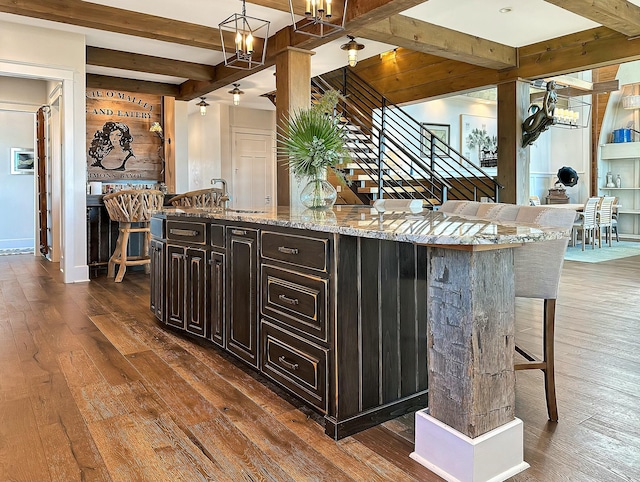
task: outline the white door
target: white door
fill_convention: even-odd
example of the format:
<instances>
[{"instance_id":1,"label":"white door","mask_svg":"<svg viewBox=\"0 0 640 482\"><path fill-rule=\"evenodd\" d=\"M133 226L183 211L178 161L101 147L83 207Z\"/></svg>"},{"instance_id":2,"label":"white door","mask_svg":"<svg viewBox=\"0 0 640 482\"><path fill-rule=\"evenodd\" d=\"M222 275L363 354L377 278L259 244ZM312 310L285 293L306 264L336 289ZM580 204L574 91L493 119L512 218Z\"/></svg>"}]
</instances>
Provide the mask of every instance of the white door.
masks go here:
<instances>
[{"instance_id":1,"label":"white door","mask_svg":"<svg viewBox=\"0 0 640 482\"><path fill-rule=\"evenodd\" d=\"M237 209L247 209L262 208L270 206L275 203L274 196L275 158L273 133L269 131L242 129L233 130L232 181L232 185L230 190L232 206Z\"/></svg>"}]
</instances>

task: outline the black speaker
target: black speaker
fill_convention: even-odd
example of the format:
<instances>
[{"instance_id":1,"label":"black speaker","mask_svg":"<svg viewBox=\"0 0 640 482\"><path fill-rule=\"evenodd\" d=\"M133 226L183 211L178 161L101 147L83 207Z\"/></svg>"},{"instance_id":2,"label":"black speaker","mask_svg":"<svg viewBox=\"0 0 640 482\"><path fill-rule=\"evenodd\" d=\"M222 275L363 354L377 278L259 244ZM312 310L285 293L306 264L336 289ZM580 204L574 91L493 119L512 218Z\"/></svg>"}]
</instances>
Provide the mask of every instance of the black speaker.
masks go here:
<instances>
[{"instance_id":1,"label":"black speaker","mask_svg":"<svg viewBox=\"0 0 640 482\"><path fill-rule=\"evenodd\" d=\"M557 173L558 181L562 184L568 187L571 187L576 185L579 179L577 172L573 168L564 166L564 167L560 168Z\"/></svg>"}]
</instances>

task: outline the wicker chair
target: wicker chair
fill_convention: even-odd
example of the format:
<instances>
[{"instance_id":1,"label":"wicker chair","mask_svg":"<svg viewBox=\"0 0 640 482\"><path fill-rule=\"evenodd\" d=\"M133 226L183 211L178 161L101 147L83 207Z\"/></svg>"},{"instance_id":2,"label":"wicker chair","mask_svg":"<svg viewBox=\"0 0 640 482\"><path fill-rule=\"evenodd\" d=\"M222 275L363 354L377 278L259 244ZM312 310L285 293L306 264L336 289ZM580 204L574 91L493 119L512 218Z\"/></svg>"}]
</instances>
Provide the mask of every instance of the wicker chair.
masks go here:
<instances>
[{"instance_id":1,"label":"wicker chair","mask_svg":"<svg viewBox=\"0 0 640 482\"><path fill-rule=\"evenodd\" d=\"M191 191L181 194L172 198L170 202L173 206L178 207L220 207L228 198L222 189L216 188L208 188L206 189Z\"/></svg>"},{"instance_id":2,"label":"wicker chair","mask_svg":"<svg viewBox=\"0 0 640 482\"><path fill-rule=\"evenodd\" d=\"M114 252L109 260L108 269L108 277L115 277L115 282L122 282L127 266L140 265L145 265L145 272L148 273L150 261L149 252L150 233L149 222L153 211L163 208L164 194L156 190L124 190L104 196L103 200L108 213L111 220L119 222L119 234ZM130 233L137 232L144 233L143 251L140 256L127 257L127 248ZM116 277L116 265L120 266ZM137 223L137 227L132 227L132 223Z\"/></svg>"}]
</instances>

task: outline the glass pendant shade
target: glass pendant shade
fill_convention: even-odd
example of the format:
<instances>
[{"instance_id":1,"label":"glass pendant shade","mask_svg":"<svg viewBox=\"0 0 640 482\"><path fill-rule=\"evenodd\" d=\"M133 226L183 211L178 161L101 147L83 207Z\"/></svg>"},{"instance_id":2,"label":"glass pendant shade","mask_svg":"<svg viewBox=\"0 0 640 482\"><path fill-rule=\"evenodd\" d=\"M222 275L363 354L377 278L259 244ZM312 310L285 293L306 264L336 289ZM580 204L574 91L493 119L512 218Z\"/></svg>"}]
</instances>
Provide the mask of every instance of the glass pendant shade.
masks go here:
<instances>
[{"instance_id":1,"label":"glass pendant shade","mask_svg":"<svg viewBox=\"0 0 640 482\"><path fill-rule=\"evenodd\" d=\"M265 64L266 50L270 22L260 19L247 16L245 4L243 0L242 14L234 14L219 24L219 28L225 64L230 67L249 70Z\"/></svg>"},{"instance_id":2,"label":"glass pendant shade","mask_svg":"<svg viewBox=\"0 0 640 482\"><path fill-rule=\"evenodd\" d=\"M230 91L228 93L233 95L233 104L237 106L240 102L240 95L244 94L244 92L239 89L240 84L233 84L234 88Z\"/></svg>"},{"instance_id":3,"label":"glass pendant shade","mask_svg":"<svg viewBox=\"0 0 640 482\"><path fill-rule=\"evenodd\" d=\"M350 0L344 0L344 7L343 11L334 11L332 0L289 0L290 11L295 32L305 34L311 36L320 38L335 34L340 31L344 30L348 1ZM305 16L300 20L301 14ZM296 16L296 11L298 14L298 19Z\"/></svg>"}]
</instances>

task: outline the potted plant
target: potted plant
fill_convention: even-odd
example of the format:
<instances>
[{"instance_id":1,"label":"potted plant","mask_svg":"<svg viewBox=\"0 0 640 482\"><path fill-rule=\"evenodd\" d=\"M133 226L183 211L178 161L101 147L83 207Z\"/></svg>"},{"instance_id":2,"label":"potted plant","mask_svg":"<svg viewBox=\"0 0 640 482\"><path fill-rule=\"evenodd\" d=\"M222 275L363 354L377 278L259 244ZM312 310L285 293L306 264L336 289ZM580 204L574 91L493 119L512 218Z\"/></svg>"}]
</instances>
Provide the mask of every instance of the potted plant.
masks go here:
<instances>
[{"instance_id":1,"label":"potted plant","mask_svg":"<svg viewBox=\"0 0 640 482\"><path fill-rule=\"evenodd\" d=\"M332 184L327 181L327 172L345 159L348 155L346 148L346 133L338 119L333 113L336 104L343 97L337 91L331 90L325 93L318 103L309 108L294 112L282 125L279 132L283 154L288 158L289 168L298 179L305 178L310 180L300 193L301 201L306 207L314 209L324 209L332 207L337 197L336 191ZM341 180L343 174L334 170Z\"/></svg>"}]
</instances>

